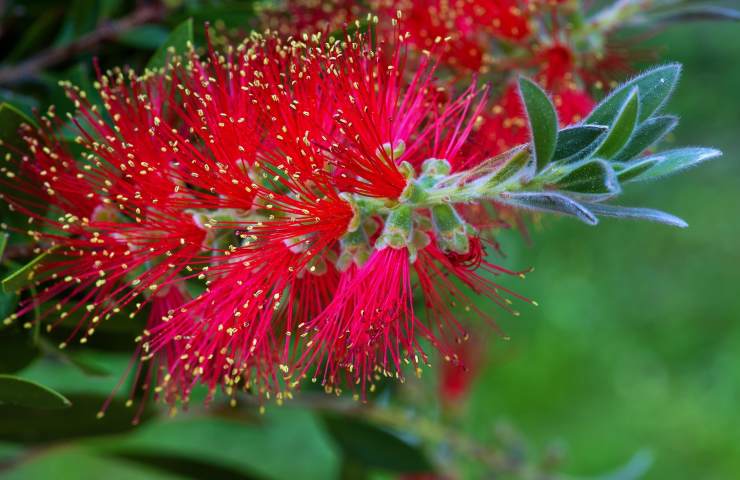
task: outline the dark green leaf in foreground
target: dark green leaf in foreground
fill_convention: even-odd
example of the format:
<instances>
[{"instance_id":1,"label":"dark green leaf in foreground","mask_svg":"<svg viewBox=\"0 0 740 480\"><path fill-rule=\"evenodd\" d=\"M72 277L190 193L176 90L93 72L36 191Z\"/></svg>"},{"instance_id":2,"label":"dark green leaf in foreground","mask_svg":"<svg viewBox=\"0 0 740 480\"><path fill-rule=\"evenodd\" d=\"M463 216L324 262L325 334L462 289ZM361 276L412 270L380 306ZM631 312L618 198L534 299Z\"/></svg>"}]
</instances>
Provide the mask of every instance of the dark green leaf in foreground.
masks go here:
<instances>
[{"instance_id":1,"label":"dark green leaf in foreground","mask_svg":"<svg viewBox=\"0 0 740 480\"><path fill-rule=\"evenodd\" d=\"M545 92L537 84L522 76L519 80L520 94L526 109L533 149L537 164L537 171L541 170L544 166L552 160L556 147L558 131L558 120L555 108Z\"/></svg>"},{"instance_id":2,"label":"dark green leaf in foreground","mask_svg":"<svg viewBox=\"0 0 740 480\"><path fill-rule=\"evenodd\" d=\"M47 409L56 409L69 407L71 403L68 399L59 393L42 385L11 375L0 375L0 404L8 404L34 408Z\"/></svg>"},{"instance_id":3,"label":"dark green leaf in foreground","mask_svg":"<svg viewBox=\"0 0 740 480\"><path fill-rule=\"evenodd\" d=\"M581 157L583 153L593 146L596 141L609 127L598 125L581 125L563 129L558 132L556 149L553 157L553 161L561 161Z\"/></svg>"},{"instance_id":4,"label":"dark green leaf in foreground","mask_svg":"<svg viewBox=\"0 0 740 480\"><path fill-rule=\"evenodd\" d=\"M324 421L327 429L346 458L355 464L362 465L368 468L378 469L398 473L416 473L432 471L432 466L423 452L416 446L387 431L366 422L342 416L330 415L324 415Z\"/></svg>"},{"instance_id":5,"label":"dark green leaf in foreground","mask_svg":"<svg viewBox=\"0 0 740 480\"><path fill-rule=\"evenodd\" d=\"M98 454L80 446L66 446L41 450L20 462L9 467L3 471L3 480L16 480L39 479L70 480L101 478L121 480L125 479L168 480L184 480L193 478L163 471L153 466L118 458Z\"/></svg>"},{"instance_id":6,"label":"dark green leaf in foreground","mask_svg":"<svg viewBox=\"0 0 740 480\"><path fill-rule=\"evenodd\" d=\"M227 411L222 418L202 416L180 416L164 421L154 421L136 428L131 433L107 439L94 439L93 445L96 450L110 454L129 457L155 452L159 455L217 465L239 472L244 475L274 480L321 480L337 477L339 466L336 450L321 425L310 412L287 407L268 409L266 414L255 419L237 415L237 411Z\"/></svg>"},{"instance_id":7,"label":"dark green leaf in foreground","mask_svg":"<svg viewBox=\"0 0 740 480\"><path fill-rule=\"evenodd\" d=\"M156 70L165 67L169 58L175 53L182 54L185 52L188 44L193 42L193 20L189 18L176 27L169 35L163 44L156 51L147 64L147 68L151 70Z\"/></svg>"}]
</instances>

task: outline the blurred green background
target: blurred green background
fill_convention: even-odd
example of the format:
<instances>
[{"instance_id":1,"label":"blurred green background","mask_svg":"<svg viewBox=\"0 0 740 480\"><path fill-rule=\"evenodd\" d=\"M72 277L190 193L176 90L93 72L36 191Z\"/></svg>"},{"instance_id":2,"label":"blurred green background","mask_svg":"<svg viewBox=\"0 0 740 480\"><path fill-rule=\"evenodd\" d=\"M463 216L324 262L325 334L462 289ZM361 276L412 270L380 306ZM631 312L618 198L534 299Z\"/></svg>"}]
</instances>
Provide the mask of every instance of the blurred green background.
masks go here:
<instances>
[{"instance_id":1,"label":"blurred green background","mask_svg":"<svg viewBox=\"0 0 740 480\"><path fill-rule=\"evenodd\" d=\"M445 424L445 431L493 448L505 438L521 435L538 452L552 443L566 451L558 470L580 478L631 478L629 469L651 464L645 479L740 479L740 361L739 286L740 180L740 28L734 23L699 23L669 28L644 44L658 49L661 59L684 63L684 77L667 111L683 117L674 137L676 144L715 146L725 151L724 158L658 184L631 186L622 203L662 208L687 220L691 228L680 230L660 225L604 220L595 229L568 219L545 218L533 231L533 245L525 248L514 235L503 235L508 268L537 267L525 280L509 280L507 285L539 302L540 307L523 307L521 317L497 316L511 341L489 336L487 360L467 402L453 418L443 418L436 400L413 382L398 397L413 400L399 407L388 400L388 391L377 394L379 427L357 422L358 415L317 413L312 394L283 408L269 405L264 417L247 407L232 411L216 405L209 411L197 405L171 420L152 406L139 427L130 426L131 413L117 400L103 420L94 419L102 400L110 393L128 362L127 353L100 353L94 344L65 358L42 346L48 355L25 366L26 344L19 346L17 332L0 331L2 368L47 385L68 395L75 404L68 410L40 411L0 406L0 478L109 479L152 478L365 478L363 471L373 470L373 477L388 478L426 464L428 457L453 458L443 447L425 445L408 427L414 414ZM3 12L3 60L11 64L48 45L61 45L88 32L100 18L120 17L136 3L110 0L101 2L9 2ZM237 2L210 2L207 8L187 2L157 26L143 27L98 52L105 67L125 62L141 66L167 35L168 29L190 15L197 21L223 19L236 28L252 16L248 5ZM69 109L54 83L60 78L89 83L91 54L83 52L33 81L0 87L0 98L28 110L54 102ZM479 461L465 455L451 459L462 478L484 478ZM634 459L621 476L600 476ZM395 433L386 430L400 411ZM20 15L11 7L26 8Z\"/></svg>"},{"instance_id":2,"label":"blurred green background","mask_svg":"<svg viewBox=\"0 0 740 480\"><path fill-rule=\"evenodd\" d=\"M622 204L649 205L675 213L690 224L684 231L650 224L603 220L596 228L586 228L574 221L546 219L542 229L534 235L534 247L517 251L516 263L537 267L522 284L521 290L541 303L539 309L527 309L516 321L504 320L512 340L491 345L492 361L477 385L465 425L478 435L486 435L491 425L485 418L506 417L535 440L561 438L568 447L568 471L584 473L603 471L643 447L653 453L654 463L646 478L669 479L740 479L740 363L737 356L740 351L740 249L740 98L740 28L735 24L702 23L671 28L648 42L660 50L662 59L684 63L683 78L667 110L682 116L674 140L681 145L712 145L724 151L722 159L662 182L628 189ZM518 248L513 240L507 250Z\"/></svg>"}]
</instances>

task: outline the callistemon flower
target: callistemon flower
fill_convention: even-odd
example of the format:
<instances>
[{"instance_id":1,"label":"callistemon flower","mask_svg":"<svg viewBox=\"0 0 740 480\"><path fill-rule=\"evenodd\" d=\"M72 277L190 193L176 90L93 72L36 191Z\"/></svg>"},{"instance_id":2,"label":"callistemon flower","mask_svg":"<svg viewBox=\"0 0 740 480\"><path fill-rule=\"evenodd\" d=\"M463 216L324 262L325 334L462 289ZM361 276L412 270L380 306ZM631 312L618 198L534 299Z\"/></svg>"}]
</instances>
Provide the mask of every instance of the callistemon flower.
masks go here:
<instances>
[{"instance_id":1,"label":"callistemon flower","mask_svg":"<svg viewBox=\"0 0 740 480\"><path fill-rule=\"evenodd\" d=\"M639 111L641 122L658 123L656 93L675 84L679 68L670 65L647 73L613 94L589 116L590 124L559 132L556 109L534 83L523 79L519 87L530 136L508 152L493 157L478 145L478 121L485 109L489 90L472 85L456 94L454 86L436 81L436 50L409 59L407 49L413 41L394 18L388 40L370 35L378 19L369 16L370 31L282 39L277 33L253 34L241 44L218 51L210 44L202 58L192 48L183 56L171 58L166 68L139 76L118 70L99 74L96 85L103 107L90 103L85 93L65 85L79 112L71 118L80 131L74 151L54 134L54 111L41 118L42 128L22 127L26 148L12 147L2 171L3 199L29 219L27 232L46 252L25 271L37 291L9 320L28 317L37 305L50 330L72 313L82 312L69 341L87 342L101 322L116 321L116 315L147 316L131 367L143 388L171 403L187 403L195 386L204 385L212 395L221 390L232 397L242 389L282 401L306 378L335 393L349 387L361 398L384 376L404 379L404 364L417 370L434 361L430 350L439 350L442 360L460 364L456 345L468 338L468 327L478 319L496 328L492 314L475 302L479 296L515 314L514 301L528 301L502 285L501 277L523 275L491 263L488 253L496 249L495 228L505 225L497 206L560 212L595 225L596 214L646 218L680 226L682 221L661 212L601 204L619 193L621 179L638 180L664 159L648 159L636 166L627 162L645 150L612 137L613 115ZM701 160L717 155L715 151L697 149L688 156Z\"/></svg>"},{"instance_id":2,"label":"callistemon flower","mask_svg":"<svg viewBox=\"0 0 740 480\"><path fill-rule=\"evenodd\" d=\"M278 2L268 2L259 9L259 15L262 25L285 36L292 35L299 35L307 31L316 31L331 32L342 29L342 27L367 13L366 8L356 0L282 0Z\"/></svg>"}]
</instances>

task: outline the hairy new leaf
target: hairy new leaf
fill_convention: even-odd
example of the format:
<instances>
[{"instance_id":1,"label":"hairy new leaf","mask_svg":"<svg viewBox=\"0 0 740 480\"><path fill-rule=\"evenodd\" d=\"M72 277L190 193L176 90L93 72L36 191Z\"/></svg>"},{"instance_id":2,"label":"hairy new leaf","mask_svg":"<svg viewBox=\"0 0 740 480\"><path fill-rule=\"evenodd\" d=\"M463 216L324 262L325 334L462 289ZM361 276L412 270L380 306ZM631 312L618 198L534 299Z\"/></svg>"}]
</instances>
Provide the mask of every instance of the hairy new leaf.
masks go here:
<instances>
[{"instance_id":1,"label":"hairy new leaf","mask_svg":"<svg viewBox=\"0 0 740 480\"><path fill-rule=\"evenodd\" d=\"M633 88L639 88L640 108L639 122L643 121L650 117L663 106L670 96L680 76L681 68L680 64L669 64L648 70L627 82L616 89L608 96L598 104L583 123L611 125L621 108Z\"/></svg>"},{"instance_id":2,"label":"hairy new leaf","mask_svg":"<svg viewBox=\"0 0 740 480\"><path fill-rule=\"evenodd\" d=\"M581 204L563 194L555 192L508 192L499 196L499 201L520 208L530 210L564 214L573 216L590 225L595 225L599 222L594 214Z\"/></svg>"},{"instance_id":3,"label":"hairy new leaf","mask_svg":"<svg viewBox=\"0 0 740 480\"><path fill-rule=\"evenodd\" d=\"M692 147L667 151L647 157L644 161L652 161L654 164L641 173L632 177L629 181L643 181L656 179L679 172L686 169L697 165L703 162L721 156L721 151L709 148Z\"/></svg>"},{"instance_id":4,"label":"hairy new leaf","mask_svg":"<svg viewBox=\"0 0 740 480\"><path fill-rule=\"evenodd\" d=\"M652 209L644 208L627 207L614 205L595 203L584 204L593 213L600 216L604 216L651 221L668 225L684 228L688 226L686 222L678 217L662 211Z\"/></svg>"}]
</instances>

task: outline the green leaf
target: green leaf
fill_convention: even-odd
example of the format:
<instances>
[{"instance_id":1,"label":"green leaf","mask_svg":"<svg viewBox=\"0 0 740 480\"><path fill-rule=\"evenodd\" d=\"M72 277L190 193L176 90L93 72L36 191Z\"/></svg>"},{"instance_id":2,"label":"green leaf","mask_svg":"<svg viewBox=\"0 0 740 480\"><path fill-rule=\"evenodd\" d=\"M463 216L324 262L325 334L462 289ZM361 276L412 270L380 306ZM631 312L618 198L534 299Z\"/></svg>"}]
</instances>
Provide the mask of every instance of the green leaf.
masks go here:
<instances>
[{"instance_id":1,"label":"green leaf","mask_svg":"<svg viewBox=\"0 0 740 480\"><path fill-rule=\"evenodd\" d=\"M641 173L631 178L630 181L641 181L652 180L676 173L704 162L711 159L719 157L722 153L721 151L709 148L692 147L672 150L653 155L643 160L643 162L652 161L653 165Z\"/></svg>"},{"instance_id":2,"label":"green leaf","mask_svg":"<svg viewBox=\"0 0 740 480\"><path fill-rule=\"evenodd\" d=\"M502 203L523 209L537 211L553 213L559 213L574 216L585 223L591 225L595 225L599 222L594 214L581 204L567 196L556 192L508 192L501 195L496 199Z\"/></svg>"},{"instance_id":3,"label":"green leaf","mask_svg":"<svg viewBox=\"0 0 740 480\"><path fill-rule=\"evenodd\" d=\"M623 163L614 163L613 167L617 173L618 180L622 183L626 182L636 177L650 168L658 162L659 157L653 156L649 156L647 157L639 158L630 162L622 164Z\"/></svg>"},{"instance_id":4,"label":"green leaf","mask_svg":"<svg viewBox=\"0 0 740 480\"><path fill-rule=\"evenodd\" d=\"M583 204L593 213L600 216L607 216L619 218L633 219L650 221L683 228L689 226L686 222L678 217L658 210L643 208L627 207L614 205L595 203Z\"/></svg>"},{"instance_id":5,"label":"green leaf","mask_svg":"<svg viewBox=\"0 0 740 480\"><path fill-rule=\"evenodd\" d=\"M16 107L8 103L2 103L0 106L0 139L4 144L12 146L16 148L24 148L26 144L18 134L19 127L24 123L35 126L35 122Z\"/></svg>"},{"instance_id":6,"label":"green leaf","mask_svg":"<svg viewBox=\"0 0 740 480\"><path fill-rule=\"evenodd\" d=\"M15 376L2 374L0 377L0 404L9 404L27 407L45 409L56 409L69 407L71 403L68 399L59 393L45 386Z\"/></svg>"},{"instance_id":7,"label":"green leaf","mask_svg":"<svg viewBox=\"0 0 740 480\"><path fill-rule=\"evenodd\" d=\"M108 480L128 480L135 479L158 480L184 480L192 477L165 472L157 468L124 459L113 458L94 453L91 449L74 446L66 445L55 448L43 449L4 470L3 475L4 480L48 479L61 480L77 480L83 478L104 478Z\"/></svg>"},{"instance_id":8,"label":"green leaf","mask_svg":"<svg viewBox=\"0 0 740 480\"><path fill-rule=\"evenodd\" d=\"M21 125L26 124L36 128L34 121L15 106L8 103L0 103L0 165L12 172L17 174L20 167L19 162L19 155L11 153L14 149L23 151L28 147L19 132ZM29 200L35 203L39 201L37 195L41 195L43 191L39 184L39 192L17 190L12 192L4 190L0 192L0 217L3 223L21 230L26 230L28 217L15 210L11 210L7 202L2 199L3 195L12 195L19 200ZM20 232L11 231L10 235L11 243L18 241L24 236ZM37 211L35 213L44 215L45 211ZM10 186L7 190L14 190ZM6 156L6 152L11 154Z\"/></svg>"},{"instance_id":9,"label":"green leaf","mask_svg":"<svg viewBox=\"0 0 740 480\"><path fill-rule=\"evenodd\" d=\"M287 407L268 409L267 413L256 418L238 417L240 410L230 410L227 418L182 416L168 421L151 422L136 429L132 434L111 439L96 439L89 443L98 451L118 455L127 455L156 452L161 455L216 464L246 474L274 480L312 479L319 480L336 477L339 470L339 459L330 440L315 417L308 411Z\"/></svg>"},{"instance_id":10,"label":"green leaf","mask_svg":"<svg viewBox=\"0 0 740 480\"><path fill-rule=\"evenodd\" d=\"M555 184L559 189L573 192L591 194L615 194L620 190L618 181L613 169L607 162L600 160L590 161L576 168L562 178Z\"/></svg>"},{"instance_id":11,"label":"green leaf","mask_svg":"<svg viewBox=\"0 0 740 480\"><path fill-rule=\"evenodd\" d=\"M563 161L580 157L586 151L595 144L596 140L609 128L601 125L581 125L567 128L560 130L558 134L556 149L553 157L553 161Z\"/></svg>"},{"instance_id":12,"label":"green leaf","mask_svg":"<svg viewBox=\"0 0 740 480\"><path fill-rule=\"evenodd\" d=\"M4 322L14 311L17 305L18 301L18 295L14 292L5 292L0 289L0 322ZM4 323L0 323L0 331L5 327Z\"/></svg>"},{"instance_id":13,"label":"green leaf","mask_svg":"<svg viewBox=\"0 0 740 480\"><path fill-rule=\"evenodd\" d=\"M347 459L352 462L369 468L389 471L395 473L420 473L433 471L433 467L426 456L417 445L413 445L394 434L363 421L349 417L326 414L323 418L327 429Z\"/></svg>"},{"instance_id":14,"label":"green leaf","mask_svg":"<svg viewBox=\"0 0 740 480\"><path fill-rule=\"evenodd\" d=\"M192 18L188 18L174 29L169 35L163 44L156 51L147 64L147 69L152 70L158 70L165 67L172 54L176 52L181 54L185 52L188 44L193 42L193 22Z\"/></svg>"},{"instance_id":15,"label":"green leaf","mask_svg":"<svg viewBox=\"0 0 740 480\"><path fill-rule=\"evenodd\" d=\"M661 140L671 131L675 128L678 122L678 118L674 116L659 116L648 119L636 128L630 140L613 159L615 161L624 162L638 156L647 149Z\"/></svg>"},{"instance_id":16,"label":"green leaf","mask_svg":"<svg viewBox=\"0 0 740 480\"><path fill-rule=\"evenodd\" d=\"M3 279L1 283L2 287L5 292L14 292L27 286L33 282L36 268L44 262L53 252L56 248L52 248L39 255L29 262Z\"/></svg>"},{"instance_id":17,"label":"green leaf","mask_svg":"<svg viewBox=\"0 0 740 480\"><path fill-rule=\"evenodd\" d=\"M649 17L649 21L654 24L668 24L681 22L698 21L727 21L736 22L740 21L740 11L728 7L716 5L699 5L695 6L684 7L673 11L663 12Z\"/></svg>"},{"instance_id":18,"label":"green leaf","mask_svg":"<svg viewBox=\"0 0 740 480\"><path fill-rule=\"evenodd\" d=\"M611 125L633 88L639 88L640 108L639 122L643 121L650 117L663 106L670 96L680 76L681 65L674 63L654 68L646 71L617 88L608 96L598 104L583 123Z\"/></svg>"},{"instance_id":19,"label":"green leaf","mask_svg":"<svg viewBox=\"0 0 740 480\"><path fill-rule=\"evenodd\" d=\"M526 109L536 163L538 171L551 161L555 152L558 133L558 120L555 108L548 96L537 84L524 77L519 78L519 88L521 97Z\"/></svg>"},{"instance_id":20,"label":"green leaf","mask_svg":"<svg viewBox=\"0 0 740 480\"><path fill-rule=\"evenodd\" d=\"M37 358L40 352L38 348L34 343L28 331L16 323L8 326L4 326L0 332L0 373L5 374L18 372L26 367ZM33 379L24 374L24 378Z\"/></svg>"},{"instance_id":21,"label":"green leaf","mask_svg":"<svg viewBox=\"0 0 740 480\"><path fill-rule=\"evenodd\" d=\"M7 245L8 238L8 234L4 232L0 232L0 260L2 259L6 245Z\"/></svg>"},{"instance_id":22,"label":"green leaf","mask_svg":"<svg viewBox=\"0 0 740 480\"><path fill-rule=\"evenodd\" d=\"M629 141L636 126L640 107L638 89L634 87L629 93L618 113L603 142L594 154L600 157L610 159L620 151Z\"/></svg>"},{"instance_id":23,"label":"green leaf","mask_svg":"<svg viewBox=\"0 0 740 480\"><path fill-rule=\"evenodd\" d=\"M141 25L125 32L117 37L118 43L135 48L155 50L166 43L169 33L167 29L159 25Z\"/></svg>"},{"instance_id":24,"label":"green leaf","mask_svg":"<svg viewBox=\"0 0 740 480\"><path fill-rule=\"evenodd\" d=\"M4 418L0 425L0 439L27 444L46 444L57 441L68 441L78 438L90 438L92 443L101 441L112 434L123 433L145 427L153 417L153 409L150 401L142 416L139 427L135 427L132 423L138 404L128 409L123 399L115 398L111 403L102 418L98 418L97 414L112 391L108 390L105 394L100 395L64 393L71 403L71 407L60 410L33 409L21 406L7 405L0 405L0 418Z\"/></svg>"}]
</instances>

